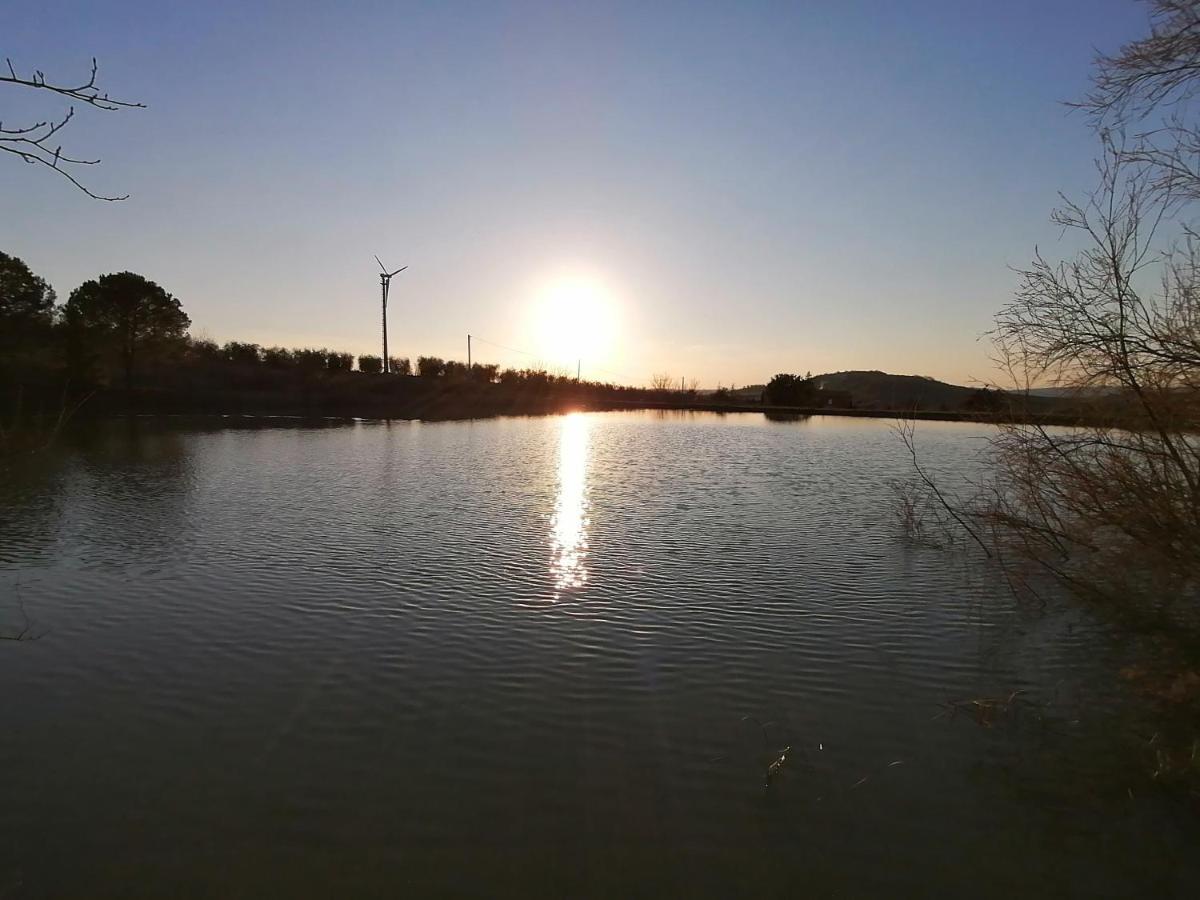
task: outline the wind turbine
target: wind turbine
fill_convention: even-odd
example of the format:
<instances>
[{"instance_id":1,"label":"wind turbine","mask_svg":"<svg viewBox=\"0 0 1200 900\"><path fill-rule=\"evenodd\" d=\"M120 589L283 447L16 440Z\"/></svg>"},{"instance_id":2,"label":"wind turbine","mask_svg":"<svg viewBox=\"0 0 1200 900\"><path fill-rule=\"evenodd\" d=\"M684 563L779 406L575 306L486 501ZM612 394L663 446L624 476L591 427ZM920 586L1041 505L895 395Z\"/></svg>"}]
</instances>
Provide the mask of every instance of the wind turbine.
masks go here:
<instances>
[{"instance_id":1,"label":"wind turbine","mask_svg":"<svg viewBox=\"0 0 1200 900\"><path fill-rule=\"evenodd\" d=\"M383 350L382 369L385 374L390 373L390 362L388 354L387 307L390 281L393 276L405 270L409 266L404 266L392 272L388 272L386 268L376 254L375 258L381 269L382 317L382 336Z\"/></svg>"}]
</instances>

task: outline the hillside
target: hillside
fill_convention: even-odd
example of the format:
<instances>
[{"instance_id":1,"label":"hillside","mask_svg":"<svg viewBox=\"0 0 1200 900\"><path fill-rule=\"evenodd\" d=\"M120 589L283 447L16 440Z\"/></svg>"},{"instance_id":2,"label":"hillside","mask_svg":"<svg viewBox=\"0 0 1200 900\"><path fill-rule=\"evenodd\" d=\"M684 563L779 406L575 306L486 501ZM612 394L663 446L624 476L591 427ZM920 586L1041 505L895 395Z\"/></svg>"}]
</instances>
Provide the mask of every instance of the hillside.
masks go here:
<instances>
[{"instance_id":1,"label":"hillside","mask_svg":"<svg viewBox=\"0 0 1200 900\"><path fill-rule=\"evenodd\" d=\"M825 391L844 391L850 395L856 408L936 411L940 410L949 411L960 410L978 402L979 388L949 384L926 376L890 374L878 371L848 371L813 376L819 389ZM1052 398L1029 397L1029 402L1048 411L1056 406Z\"/></svg>"}]
</instances>

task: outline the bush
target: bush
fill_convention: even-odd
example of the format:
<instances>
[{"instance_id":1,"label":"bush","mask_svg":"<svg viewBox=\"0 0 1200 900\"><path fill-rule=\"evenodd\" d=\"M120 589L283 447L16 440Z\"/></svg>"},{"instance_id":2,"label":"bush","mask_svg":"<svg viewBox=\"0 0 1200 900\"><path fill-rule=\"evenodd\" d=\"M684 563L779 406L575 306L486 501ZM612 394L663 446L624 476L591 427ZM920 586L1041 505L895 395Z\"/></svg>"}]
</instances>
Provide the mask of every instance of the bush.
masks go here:
<instances>
[{"instance_id":1,"label":"bush","mask_svg":"<svg viewBox=\"0 0 1200 900\"><path fill-rule=\"evenodd\" d=\"M440 358L423 356L418 358L417 367L418 374L423 377L440 377L445 373L446 367L445 361Z\"/></svg>"},{"instance_id":2,"label":"bush","mask_svg":"<svg viewBox=\"0 0 1200 900\"><path fill-rule=\"evenodd\" d=\"M976 390L962 403L963 410L978 412L1001 412L1004 407L1004 395L998 390L992 390L985 387Z\"/></svg>"},{"instance_id":3,"label":"bush","mask_svg":"<svg viewBox=\"0 0 1200 900\"><path fill-rule=\"evenodd\" d=\"M799 376L792 374L777 374L770 381L766 387L765 391L768 402L775 405L798 406L811 405L813 401L814 387L810 376Z\"/></svg>"},{"instance_id":4,"label":"bush","mask_svg":"<svg viewBox=\"0 0 1200 900\"><path fill-rule=\"evenodd\" d=\"M358 370L363 373L368 374L380 374L382 371L382 361L381 357L372 355L360 355L358 358Z\"/></svg>"},{"instance_id":5,"label":"bush","mask_svg":"<svg viewBox=\"0 0 1200 900\"><path fill-rule=\"evenodd\" d=\"M295 362L293 352L287 348L279 347L273 347L262 350L262 360L264 364L276 368L286 368L292 366Z\"/></svg>"},{"instance_id":6,"label":"bush","mask_svg":"<svg viewBox=\"0 0 1200 900\"><path fill-rule=\"evenodd\" d=\"M214 341L206 339L190 339L187 344L185 354L185 359L210 361L220 359L222 355L221 349Z\"/></svg>"},{"instance_id":7,"label":"bush","mask_svg":"<svg viewBox=\"0 0 1200 900\"><path fill-rule=\"evenodd\" d=\"M229 341L221 349L221 354L224 359L230 362L236 363L257 365L261 360L261 348L258 344Z\"/></svg>"},{"instance_id":8,"label":"bush","mask_svg":"<svg viewBox=\"0 0 1200 900\"><path fill-rule=\"evenodd\" d=\"M328 351L321 349L304 348L292 351L291 356L294 365L305 371L319 371L325 369Z\"/></svg>"},{"instance_id":9,"label":"bush","mask_svg":"<svg viewBox=\"0 0 1200 900\"><path fill-rule=\"evenodd\" d=\"M333 351L326 352L325 362L327 371L350 371L353 366L354 358L352 354Z\"/></svg>"}]
</instances>

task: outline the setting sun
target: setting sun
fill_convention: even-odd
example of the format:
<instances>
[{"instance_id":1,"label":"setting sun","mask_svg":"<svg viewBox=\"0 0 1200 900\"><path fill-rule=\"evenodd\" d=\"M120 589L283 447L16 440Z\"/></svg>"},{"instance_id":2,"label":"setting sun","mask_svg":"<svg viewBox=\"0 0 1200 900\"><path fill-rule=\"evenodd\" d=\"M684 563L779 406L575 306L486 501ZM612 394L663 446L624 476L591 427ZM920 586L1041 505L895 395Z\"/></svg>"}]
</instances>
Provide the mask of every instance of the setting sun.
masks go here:
<instances>
[{"instance_id":1,"label":"setting sun","mask_svg":"<svg viewBox=\"0 0 1200 900\"><path fill-rule=\"evenodd\" d=\"M582 360L584 365L608 362L615 344L617 331L617 306L610 292L595 278L571 276L551 280L536 294L532 310L532 330L537 351L549 365L568 366Z\"/></svg>"}]
</instances>

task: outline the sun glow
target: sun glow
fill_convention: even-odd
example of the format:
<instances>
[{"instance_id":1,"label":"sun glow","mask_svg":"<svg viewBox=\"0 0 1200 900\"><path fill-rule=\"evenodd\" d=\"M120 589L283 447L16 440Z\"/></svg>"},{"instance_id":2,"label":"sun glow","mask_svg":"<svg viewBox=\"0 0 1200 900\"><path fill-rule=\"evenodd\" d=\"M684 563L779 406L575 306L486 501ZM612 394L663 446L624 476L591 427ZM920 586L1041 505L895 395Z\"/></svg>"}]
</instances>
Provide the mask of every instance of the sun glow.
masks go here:
<instances>
[{"instance_id":1,"label":"sun glow","mask_svg":"<svg viewBox=\"0 0 1200 900\"><path fill-rule=\"evenodd\" d=\"M532 324L537 350L547 365L573 369L577 361L581 361L584 369L591 365L602 365L609 361L616 342L618 317L616 303L607 289L597 279L580 276L568 276L551 281L537 293L532 311Z\"/></svg>"}]
</instances>

